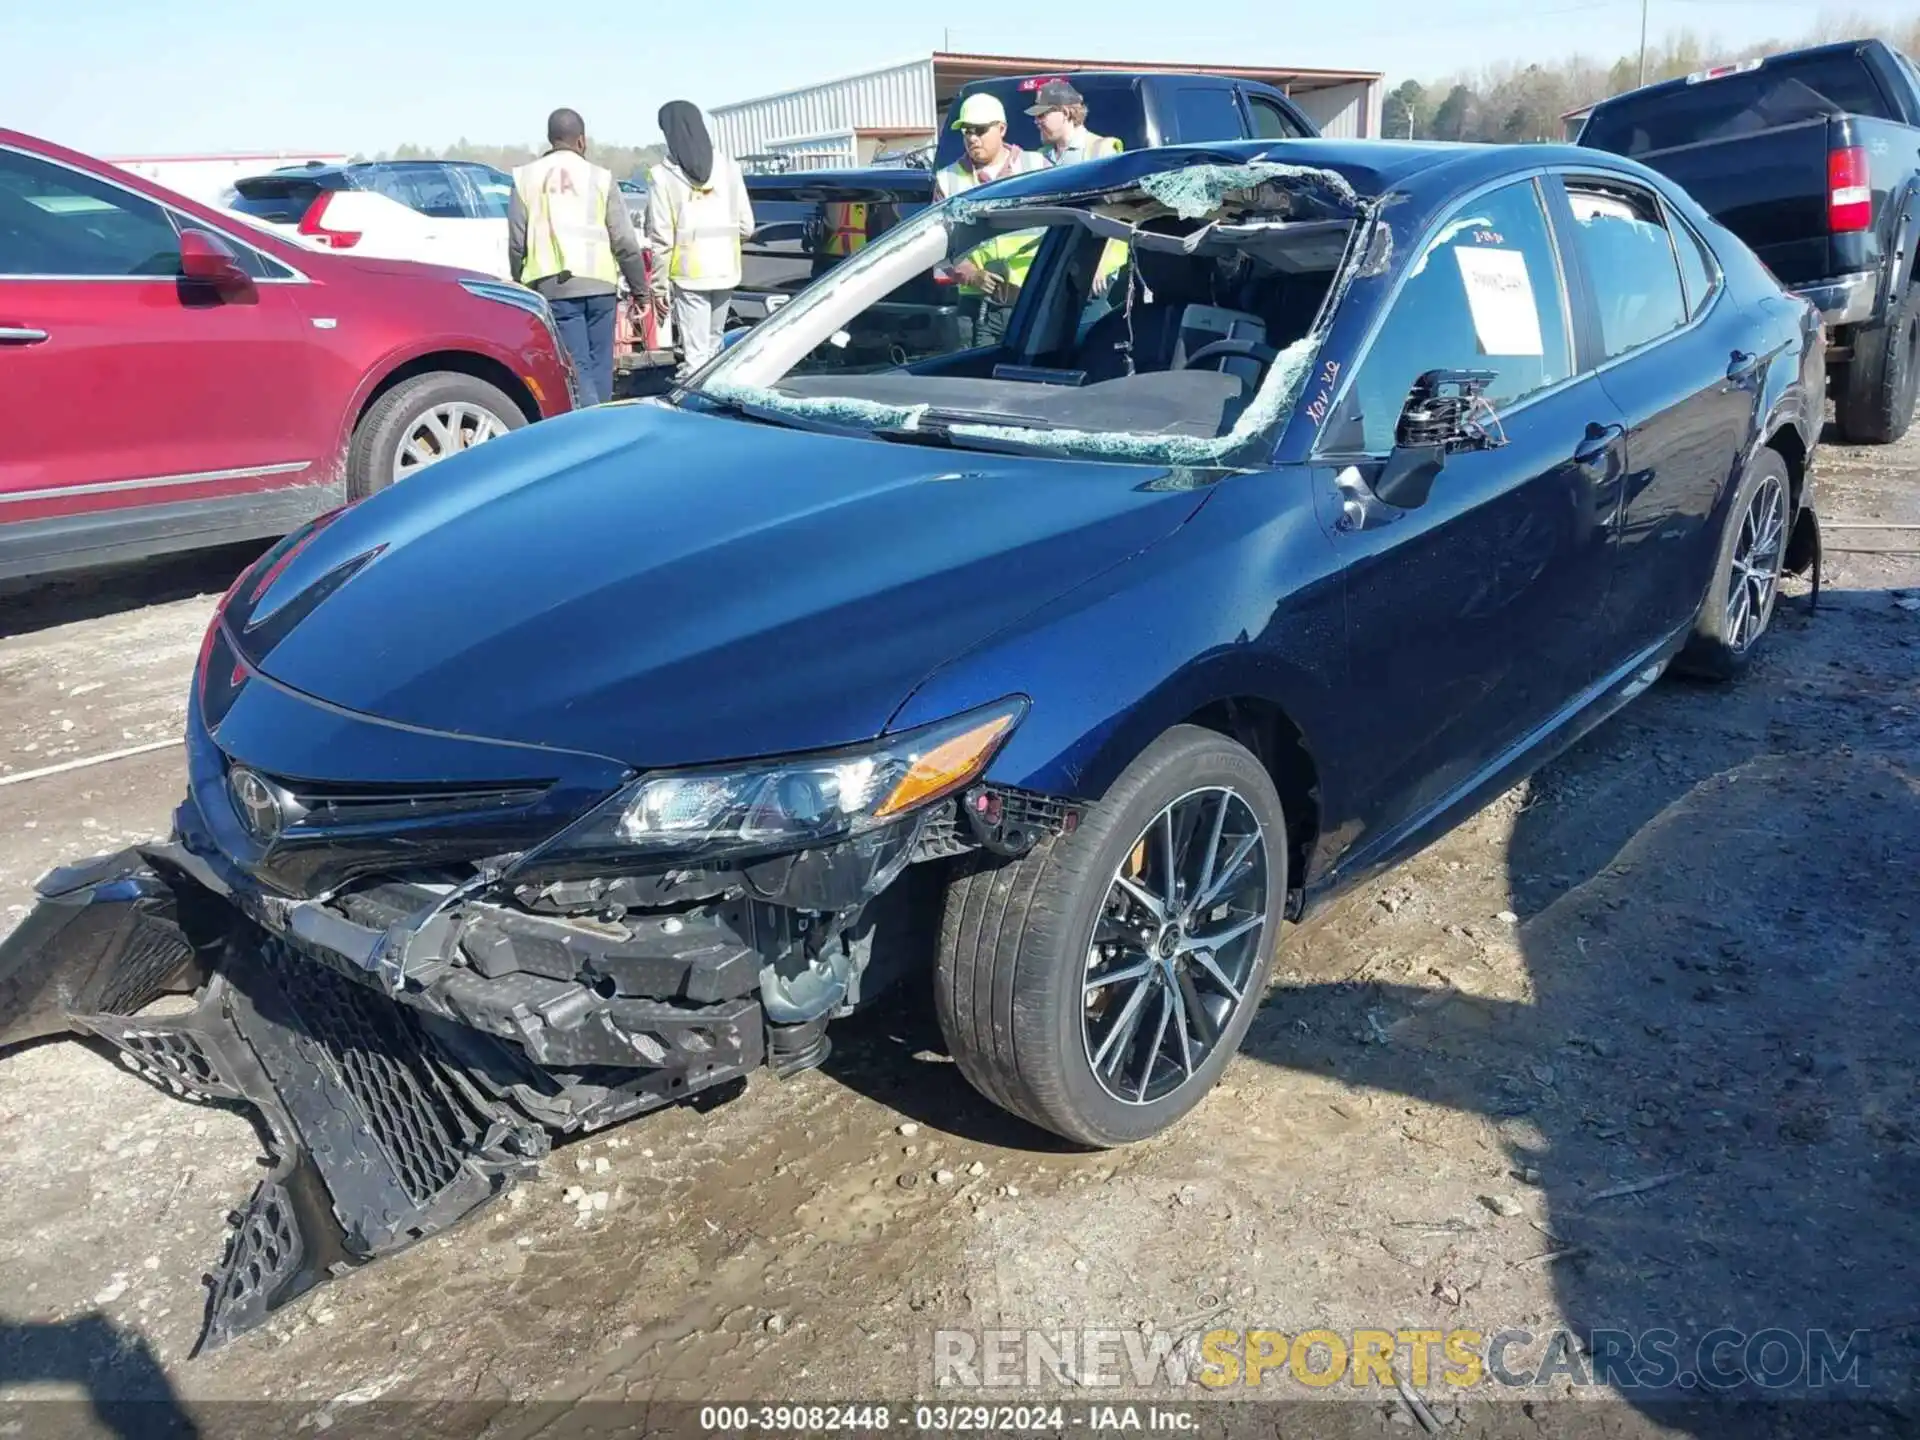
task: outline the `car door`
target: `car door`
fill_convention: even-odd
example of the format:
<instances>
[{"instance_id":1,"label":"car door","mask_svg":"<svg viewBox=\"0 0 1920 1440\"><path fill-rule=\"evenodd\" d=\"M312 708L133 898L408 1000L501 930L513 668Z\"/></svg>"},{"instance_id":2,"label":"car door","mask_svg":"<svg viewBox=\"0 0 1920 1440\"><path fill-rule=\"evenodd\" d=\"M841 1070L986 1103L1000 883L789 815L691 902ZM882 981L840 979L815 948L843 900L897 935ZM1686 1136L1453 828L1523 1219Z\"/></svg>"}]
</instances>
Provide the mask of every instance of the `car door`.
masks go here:
<instances>
[{"instance_id":1,"label":"car door","mask_svg":"<svg viewBox=\"0 0 1920 1440\"><path fill-rule=\"evenodd\" d=\"M1719 499L1734 475L1753 424L1765 359L1747 351L1752 325L1736 307L1719 304L1720 274L1703 242L1649 190L1620 177L1567 175L1563 180L1574 263L1581 265L1592 304L1601 382L1625 416L1627 463L1610 616L1626 649L1656 644L1690 623L1708 585L1717 555Z\"/></svg>"},{"instance_id":2,"label":"car door","mask_svg":"<svg viewBox=\"0 0 1920 1440\"><path fill-rule=\"evenodd\" d=\"M323 458L325 426L318 423L309 378L308 323L296 302L297 274L229 236L223 237L256 275L251 295L224 298L179 278L180 242L172 212L152 200L98 176L21 151L0 146L0 390L5 396L5 437L0 446L0 524L211 499L310 480Z\"/></svg>"},{"instance_id":3,"label":"car door","mask_svg":"<svg viewBox=\"0 0 1920 1440\"><path fill-rule=\"evenodd\" d=\"M1413 247L1398 285L1341 389L1334 389L1314 455L1313 482L1347 578L1348 650L1356 697L1350 746L1371 762L1354 787L1362 840L1385 844L1483 782L1568 709L1608 661L1602 646L1611 563L1609 529L1621 464L1621 414L1596 378L1582 371L1575 324L1541 177L1506 182L1452 207ZM1424 502L1400 509L1372 491L1394 449L1402 410L1417 378L1435 369L1488 372L1486 428L1498 444L1448 455Z\"/></svg>"}]
</instances>

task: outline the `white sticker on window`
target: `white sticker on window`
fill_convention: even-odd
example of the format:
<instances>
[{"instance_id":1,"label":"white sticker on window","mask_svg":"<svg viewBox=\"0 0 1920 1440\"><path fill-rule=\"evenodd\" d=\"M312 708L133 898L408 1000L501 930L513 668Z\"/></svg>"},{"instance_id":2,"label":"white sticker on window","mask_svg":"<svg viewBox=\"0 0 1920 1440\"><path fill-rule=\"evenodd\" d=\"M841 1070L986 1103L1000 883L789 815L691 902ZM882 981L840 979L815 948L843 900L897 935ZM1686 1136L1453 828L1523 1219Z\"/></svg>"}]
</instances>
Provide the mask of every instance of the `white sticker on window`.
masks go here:
<instances>
[{"instance_id":1,"label":"white sticker on window","mask_svg":"<svg viewBox=\"0 0 1920 1440\"><path fill-rule=\"evenodd\" d=\"M1463 245L1455 248L1475 329L1483 352L1489 356L1541 356L1545 352L1538 311L1524 256L1519 250Z\"/></svg>"}]
</instances>

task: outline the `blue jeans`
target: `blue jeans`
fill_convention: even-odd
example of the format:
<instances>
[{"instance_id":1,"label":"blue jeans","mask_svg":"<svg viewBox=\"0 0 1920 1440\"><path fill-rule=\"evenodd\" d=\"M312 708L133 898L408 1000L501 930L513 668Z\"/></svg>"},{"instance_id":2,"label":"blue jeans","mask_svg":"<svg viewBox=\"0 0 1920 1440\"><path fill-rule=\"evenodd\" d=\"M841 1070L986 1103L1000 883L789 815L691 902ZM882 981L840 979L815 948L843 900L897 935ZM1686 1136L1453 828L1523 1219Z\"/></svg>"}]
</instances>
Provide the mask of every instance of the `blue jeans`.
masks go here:
<instances>
[{"instance_id":1,"label":"blue jeans","mask_svg":"<svg viewBox=\"0 0 1920 1440\"><path fill-rule=\"evenodd\" d=\"M613 348L617 300L614 293L573 298L554 299L550 303L561 339L571 356L577 373L582 406L597 404L611 399L613 387Z\"/></svg>"}]
</instances>

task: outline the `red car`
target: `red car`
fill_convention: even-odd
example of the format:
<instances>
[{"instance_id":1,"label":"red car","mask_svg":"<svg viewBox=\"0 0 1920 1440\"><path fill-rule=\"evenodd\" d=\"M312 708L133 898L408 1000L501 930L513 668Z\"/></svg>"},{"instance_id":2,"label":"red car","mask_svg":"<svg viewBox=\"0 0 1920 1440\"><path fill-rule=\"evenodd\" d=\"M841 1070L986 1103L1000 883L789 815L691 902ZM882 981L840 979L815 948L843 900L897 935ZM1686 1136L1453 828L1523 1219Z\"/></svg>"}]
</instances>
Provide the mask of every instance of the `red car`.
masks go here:
<instances>
[{"instance_id":1,"label":"red car","mask_svg":"<svg viewBox=\"0 0 1920 1440\"><path fill-rule=\"evenodd\" d=\"M288 240L65 148L0 128L0 555L0 580L278 534L456 451L573 407L573 375L544 300L530 290L473 272L331 254Z\"/></svg>"}]
</instances>

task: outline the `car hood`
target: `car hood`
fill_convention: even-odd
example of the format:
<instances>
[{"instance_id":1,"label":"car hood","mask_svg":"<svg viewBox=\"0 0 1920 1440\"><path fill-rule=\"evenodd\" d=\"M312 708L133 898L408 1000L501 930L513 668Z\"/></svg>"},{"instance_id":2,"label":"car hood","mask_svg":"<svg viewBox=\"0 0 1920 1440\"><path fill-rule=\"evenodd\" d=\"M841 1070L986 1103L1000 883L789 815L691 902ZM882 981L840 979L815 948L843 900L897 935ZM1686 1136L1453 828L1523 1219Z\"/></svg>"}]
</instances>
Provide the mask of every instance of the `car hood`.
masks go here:
<instances>
[{"instance_id":1,"label":"car hood","mask_svg":"<svg viewBox=\"0 0 1920 1440\"><path fill-rule=\"evenodd\" d=\"M593 752L644 767L680 765L839 745L874 736L927 674L1086 579L1141 552L1189 519L1203 498L1150 467L986 454L812 433L643 404L603 406L524 428L336 513L235 589L226 613L237 646L257 668L289 688L356 712L437 731ZM994 682L1002 694L1021 689L1020 675Z\"/></svg>"}]
</instances>

